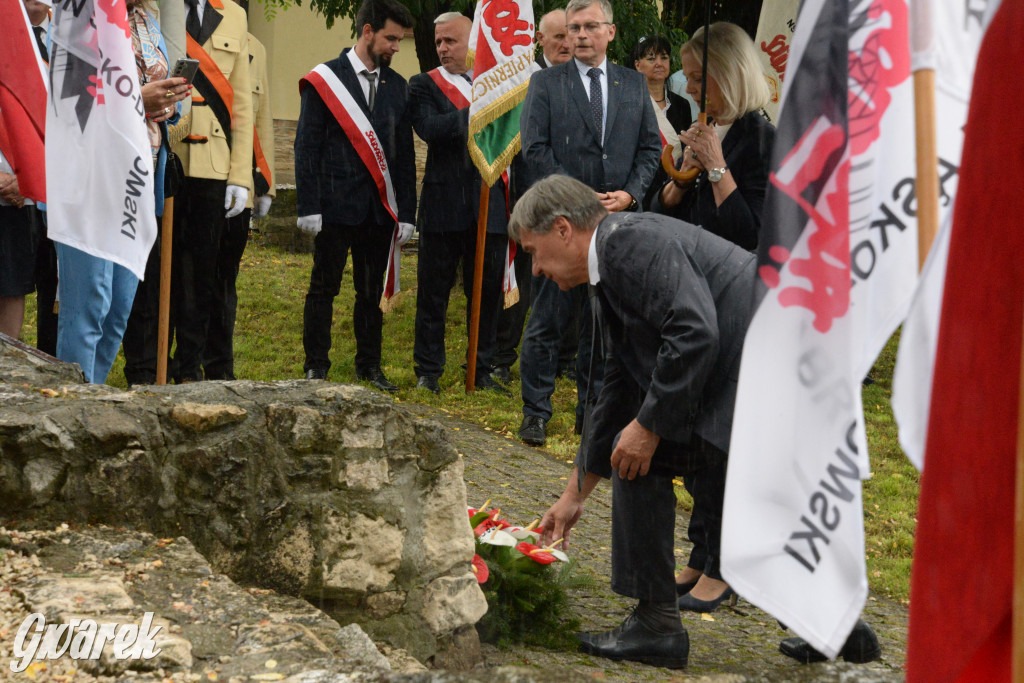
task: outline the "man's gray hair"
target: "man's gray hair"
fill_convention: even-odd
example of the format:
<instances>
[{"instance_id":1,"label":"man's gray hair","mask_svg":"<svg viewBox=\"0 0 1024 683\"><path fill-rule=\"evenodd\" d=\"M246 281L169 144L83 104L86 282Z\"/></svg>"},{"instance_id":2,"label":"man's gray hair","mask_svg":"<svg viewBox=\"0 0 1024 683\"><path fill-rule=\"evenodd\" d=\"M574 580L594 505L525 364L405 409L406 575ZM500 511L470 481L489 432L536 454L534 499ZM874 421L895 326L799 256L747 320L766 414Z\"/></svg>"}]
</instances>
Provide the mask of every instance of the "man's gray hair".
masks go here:
<instances>
[{"instance_id":1,"label":"man's gray hair","mask_svg":"<svg viewBox=\"0 0 1024 683\"><path fill-rule=\"evenodd\" d=\"M536 234L545 234L549 232L557 218L563 217L576 229L591 231L602 218L607 215L607 211L597 198L595 192L588 186L574 179L564 175L551 175L536 183L518 200L511 215L508 227L509 235L519 243L524 229Z\"/></svg>"},{"instance_id":2,"label":"man's gray hair","mask_svg":"<svg viewBox=\"0 0 1024 683\"><path fill-rule=\"evenodd\" d=\"M584 9L594 4L599 5L603 12L607 22L614 23L612 4L609 0L570 0L565 9L567 17L576 12Z\"/></svg>"},{"instance_id":3,"label":"man's gray hair","mask_svg":"<svg viewBox=\"0 0 1024 683\"><path fill-rule=\"evenodd\" d=\"M451 11L450 12L446 12L439 15L434 19L434 24L437 25L448 23L457 19L464 16L460 12Z\"/></svg>"}]
</instances>

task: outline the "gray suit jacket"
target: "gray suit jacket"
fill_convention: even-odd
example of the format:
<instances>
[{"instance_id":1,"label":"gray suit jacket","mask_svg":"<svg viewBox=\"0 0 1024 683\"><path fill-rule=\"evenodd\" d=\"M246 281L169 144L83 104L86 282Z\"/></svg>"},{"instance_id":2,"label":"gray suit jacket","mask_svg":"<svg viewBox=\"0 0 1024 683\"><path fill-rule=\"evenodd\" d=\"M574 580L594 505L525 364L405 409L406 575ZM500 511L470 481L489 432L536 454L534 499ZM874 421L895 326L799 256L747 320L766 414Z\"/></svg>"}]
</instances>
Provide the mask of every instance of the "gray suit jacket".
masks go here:
<instances>
[{"instance_id":1,"label":"gray suit jacket","mask_svg":"<svg viewBox=\"0 0 1024 683\"><path fill-rule=\"evenodd\" d=\"M649 97L645 79L642 74L608 62L606 130L602 140L598 140L597 127L591 109L588 88L582 83L574 58L565 63L544 69L532 75L521 115L522 148L528 175L533 182L555 173L567 174L600 192L624 190L640 202L652 180L662 152L657 122Z\"/></svg>"},{"instance_id":2,"label":"gray suit jacket","mask_svg":"<svg viewBox=\"0 0 1024 683\"><path fill-rule=\"evenodd\" d=\"M584 469L606 477L610 475L610 458L617 435L633 419L663 438L654 459L689 441L693 432L723 451L728 452L742 344L751 318L756 264L756 256L696 226L656 214L613 213L603 220L595 237L600 283L596 286L604 344L605 374L602 391L587 420L587 430L577 461Z\"/></svg>"}]
</instances>

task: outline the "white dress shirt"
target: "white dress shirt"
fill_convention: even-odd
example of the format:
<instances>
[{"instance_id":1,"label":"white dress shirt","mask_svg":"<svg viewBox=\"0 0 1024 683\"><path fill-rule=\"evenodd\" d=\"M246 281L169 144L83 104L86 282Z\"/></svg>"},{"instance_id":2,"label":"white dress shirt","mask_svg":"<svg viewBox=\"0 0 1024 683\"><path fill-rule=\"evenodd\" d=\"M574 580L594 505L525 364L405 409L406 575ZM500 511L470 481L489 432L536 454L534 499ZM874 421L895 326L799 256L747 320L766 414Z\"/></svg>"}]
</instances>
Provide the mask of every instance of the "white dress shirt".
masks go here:
<instances>
[{"instance_id":1,"label":"white dress shirt","mask_svg":"<svg viewBox=\"0 0 1024 683\"><path fill-rule=\"evenodd\" d=\"M607 112L608 104L608 66L607 57L596 68L600 69L601 75L598 80L602 91L602 122L601 126L602 142L606 133ZM591 67L583 63L577 59L573 58L580 75L588 100L589 98L591 79L588 73Z\"/></svg>"},{"instance_id":2,"label":"white dress shirt","mask_svg":"<svg viewBox=\"0 0 1024 683\"><path fill-rule=\"evenodd\" d=\"M594 229L592 234L588 252L588 272L590 284L596 286L600 281L600 276L598 268L598 260L596 248L596 237L600 224L598 224Z\"/></svg>"},{"instance_id":3,"label":"white dress shirt","mask_svg":"<svg viewBox=\"0 0 1024 683\"><path fill-rule=\"evenodd\" d=\"M368 71L365 65L356 53L355 46L348 51L348 56L353 69L359 77L358 80L362 89L365 101L369 104L369 81L364 72ZM368 72L376 75L375 83L378 90L380 86L380 67L378 66L373 70Z\"/></svg>"}]
</instances>

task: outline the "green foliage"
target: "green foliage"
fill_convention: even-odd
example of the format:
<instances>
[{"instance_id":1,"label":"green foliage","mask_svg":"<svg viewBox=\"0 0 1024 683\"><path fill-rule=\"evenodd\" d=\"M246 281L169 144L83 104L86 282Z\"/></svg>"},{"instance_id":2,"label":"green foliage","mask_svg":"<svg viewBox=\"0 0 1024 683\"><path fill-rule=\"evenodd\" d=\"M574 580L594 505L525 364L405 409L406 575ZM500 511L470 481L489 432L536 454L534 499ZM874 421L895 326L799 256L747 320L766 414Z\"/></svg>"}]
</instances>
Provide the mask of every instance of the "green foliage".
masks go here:
<instances>
[{"instance_id":1,"label":"green foliage","mask_svg":"<svg viewBox=\"0 0 1024 683\"><path fill-rule=\"evenodd\" d=\"M554 649L574 649L578 643L573 635L580 627L580 619L572 614L567 591L588 588L593 585L593 578L575 572L575 560L544 565L536 562L512 547L483 544L477 544L478 553L486 561L490 573L487 581L481 585L488 603L488 611L476 626L482 641L502 647L518 644L541 646Z\"/></svg>"}]
</instances>

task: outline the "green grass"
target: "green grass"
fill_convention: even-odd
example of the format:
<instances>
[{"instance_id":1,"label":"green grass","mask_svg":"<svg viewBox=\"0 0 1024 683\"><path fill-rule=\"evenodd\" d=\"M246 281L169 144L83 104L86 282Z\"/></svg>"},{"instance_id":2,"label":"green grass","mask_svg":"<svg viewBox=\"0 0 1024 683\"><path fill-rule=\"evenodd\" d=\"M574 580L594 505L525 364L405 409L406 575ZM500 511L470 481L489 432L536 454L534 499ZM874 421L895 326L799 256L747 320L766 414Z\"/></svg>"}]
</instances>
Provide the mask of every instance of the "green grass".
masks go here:
<instances>
[{"instance_id":1,"label":"green grass","mask_svg":"<svg viewBox=\"0 0 1024 683\"><path fill-rule=\"evenodd\" d=\"M882 353L871 375L877 383L864 389L864 404L873 474L863 485L868 580L873 591L904 601L908 595L919 480L918 474L900 450L890 406L891 381L896 345L895 337ZM310 254L296 254L261 244L258 235L246 250L238 283L239 303L235 337L236 375L244 379L272 380L302 377L303 354L301 340L302 310L312 259ZM383 370L400 388L396 399L430 405L510 439L514 438L522 418L518 382L518 366L513 367L512 399L485 391L465 395L462 365L466 354L465 300L458 285L453 291L447 321L447 364L439 396L416 390L412 356L415 305L416 255L407 253L402 260L402 293L397 307L384 318ZM348 268L336 303L332 340L330 380L353 383L355 343L351 323L353 293ZM547 453L556 459L572 461L579 440L573 433L575 384L558 379L553 400L554 416L548 426ZM24 340L34 342L34 297L29 297ZM120 355L107 381L111 385L125 388ZM680 504L688 509L692 503L680 486Z\"/></svg>"}]
</instances>

